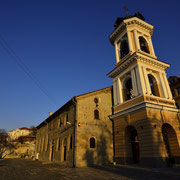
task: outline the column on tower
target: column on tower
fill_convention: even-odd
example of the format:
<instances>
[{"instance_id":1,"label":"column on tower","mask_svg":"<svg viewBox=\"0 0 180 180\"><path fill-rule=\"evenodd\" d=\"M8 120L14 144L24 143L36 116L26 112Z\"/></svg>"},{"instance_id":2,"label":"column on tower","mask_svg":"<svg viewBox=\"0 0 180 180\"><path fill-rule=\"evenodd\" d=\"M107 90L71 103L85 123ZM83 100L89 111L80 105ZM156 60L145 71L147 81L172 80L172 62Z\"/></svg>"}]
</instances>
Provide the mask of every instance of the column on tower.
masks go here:
<instances>
[{"instance_id":1,"label":"column on tower","mask_svg":"<svg viewBox=\"0 0 180 180\"><path fill-rule=\"evenodd\" d=\"M119 78L117 79L117 83L118 97L118 102L120 105L123 101L122 92L122 86L121 79Z\"/></svg>"},{"instance_id":2,"label":"column on tower","mask_svg":"<svg viewBox=\"0 0 180 180\"><path fill-rule=\"evenodd\" d=\"M119 82L118 84L119 79L118 81L119 78L117 78L116 81L116 91L117 101L117 105L118 105L120 101L119 92Z\"/></svg>"},{"instance_id":3,"label":"column on tower","mask_svg":"<svg viewBox=\"0 0 180 180\"><path fill-rule=\"evenodd\" d=\"M119 50L120 52L118 45L118 43L115 43L115 48L116 58L116 62L119 63L120 59L120 55Z\"/></svg>"},{"instance_id":4,"label":"column on tower","mask_svg":"<svg viewBox=\"0 0 180 180\"><path fill-rule=\"evenodd\" d=\"M137 64L135 67L136 78L137 82L138 94L143 94L142 86L141 85L141 81L144 81L140 79L143 79L140 75L139 69Z\"/></svg>"},{"instance_id":5,"label":"column on tower","mask_svg":"<svg viewBox=\"0 0 180 180\"><path fill-rule=\"evenodd\" d=\"M170 89L169 84L167 80L166 74L167 73L163 72L163 76L165 83L168 95L169 100L170 99L173 99L172 94Z\"/></svg>"},{"instance_id":6,"label":"column on tower","mask_svg":"<svg viewBox=\"0 0 180 180\"><path fill-rule=\"evenodd\" d=\"M114 101L114 105L117 105L117 93L116 90L117 92L116 85L116 80L113 80L113 93Z\"/></svg>"},{"instance_id":7,"label":"column on tower","mask_svg":"<svg viewBox=\"0 0 180 180\"><path fill-rule=\"evenodd\" d=\"M150 44L149 47L150 47L150 51L154 57L155 55L155 54L153 46L152 41L150 36L148 36L148 40Z\"/></svg>"},{"instance_id":8,"label":"column on tower","mask_svg":"<svg viewBox=\"0 0 180 180\"><path fill-rule=\"evenodd\" d=\"M136 29L133 30L135 42L136 49L137 51L140 50L140 47L138 38L137 31Z\"/></svg>"},{"instance_id":9,"label":"column on tower","mask_svg":"<svg viewBox=\"0 0 180 180\"><path fill-rule=\"evenodd\" d=\"M129 48L129 52L132 52L133 50L132 45L132 41L130 31L127 31L128 41Z\"/></svg>"},{"instance_id":10,"label":"column on tower","mask_svg":"<svg viewBox=\"0 0 180 180\"><path fill-rule=\"evenodd\" d=\"M143 94L147 94L150 95L151 94L151 90L149 84L149 80L148 79L146 70L144 66L140 66L139 68L139 72L141 79L142 84L141 82L143 93Z\"/></svg>"},{"instance_id":11,"label":"column on tower","mask_svg":"<svg viewBox=\"0 0 180 180\"><path fill-rule=\"evenodd\" d=\"M163 73L161 72L159 72L160 82L162 87L162 91L164 95L165 98L168 98L168 94L167 90L163 77Z\"/></svg>"},{"instance_id":12,"label":"column on tower","mask_svg":"<svg viewBox=\"0 0 180 180\"><path fill-rule=\"evenodd\" d=\"M135 97L138 96L138 91L137 86L135 73L135 69L133 68L131 71L132 82L133 92Z\"/></svg>"}]
</instances>

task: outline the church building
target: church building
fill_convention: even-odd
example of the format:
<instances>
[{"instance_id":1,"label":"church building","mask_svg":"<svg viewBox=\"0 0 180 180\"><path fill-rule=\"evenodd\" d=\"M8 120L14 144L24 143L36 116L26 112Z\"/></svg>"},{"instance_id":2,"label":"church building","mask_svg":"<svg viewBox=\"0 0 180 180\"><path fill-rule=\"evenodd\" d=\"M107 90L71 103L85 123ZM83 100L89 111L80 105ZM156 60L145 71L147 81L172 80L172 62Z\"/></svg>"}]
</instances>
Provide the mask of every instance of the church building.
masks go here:
<instances>
[{"instance_id":1,"label":"church building","mask_svg":"<svg viewBox=\"0 0 180 180\"><path fill-rule=\"evenodd\" d=\"M100 165L113 162L113 140L112 123L109 118L112 113L112 87L108 87L91 92L75 96L71 99L54 113L37 126L36 149L36 159L43 161L47 161L58 162L64 165L69 166L77 167L82 166Z\"/></svg>"},{"instance_id":2,"label":"church building","mask_svg":"<svg viewBox=\"0 0 180 180\"><path fill-rule=\"evenodd\" d=\"M127 14L124 18L117 18L115 25L115 29L111 34L109 38L111 43L115 48L116 60L116 66L108 75L113 81L113 96L114 102L113 109L114 113L110 117L113 123L114 129L114 160L116 163L125 164L137 163L141 165L153 166L153 167L180 162L180 110L177 109L168 82L165 71L170 65L158 59L155 54L151 38L153 34L153 26L145 21L144 17L139 12L132 16Z\"/></svg>"}]
</instances>

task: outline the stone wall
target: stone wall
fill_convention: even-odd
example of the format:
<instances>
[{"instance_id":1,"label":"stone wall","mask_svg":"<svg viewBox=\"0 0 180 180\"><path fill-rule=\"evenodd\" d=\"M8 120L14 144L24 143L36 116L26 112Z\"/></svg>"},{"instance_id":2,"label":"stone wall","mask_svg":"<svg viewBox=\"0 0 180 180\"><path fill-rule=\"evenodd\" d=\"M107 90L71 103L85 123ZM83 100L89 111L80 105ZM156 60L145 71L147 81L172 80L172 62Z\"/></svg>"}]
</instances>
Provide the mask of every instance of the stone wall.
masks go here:
<instances>
[{"instance_id":1,"label":"stone wall","mask_svg":"<svg viewBox=\"0 0 180 180\"><path fill-rule=\"evenodd\" d=\"M82 95L74 97L74 100L71 100L67 103L50 117L45 121L38 126L37 134L36 153L39 160L59 162L69 166L74 166L72 165L81 166L86 166L94 164L99 164L108 163L112 162L113 156L113 144L112 127L112 123L108 116L112 114L112 97L111 92L112 88L110 87ZM90 138L95 138L95 147L90 149ZM100 116L95 118L94 110L98 110ZM67 114L68 116L68 122L67 119Z\"/></svg>"}]
</instances>

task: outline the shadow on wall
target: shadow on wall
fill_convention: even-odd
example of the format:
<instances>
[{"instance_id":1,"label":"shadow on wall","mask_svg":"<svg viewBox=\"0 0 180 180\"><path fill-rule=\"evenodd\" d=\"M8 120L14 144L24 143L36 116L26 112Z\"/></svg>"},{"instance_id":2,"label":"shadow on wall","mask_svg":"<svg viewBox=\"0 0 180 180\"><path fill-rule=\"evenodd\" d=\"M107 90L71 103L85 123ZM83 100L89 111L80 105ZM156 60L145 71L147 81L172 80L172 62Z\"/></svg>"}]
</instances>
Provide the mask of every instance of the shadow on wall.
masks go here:
<instances>
[{"instance_id":1,"label":"shadow on wall","mask_svg":"<svg viewBox=\"0 0 180 180\"><path fill-rule=\"evenodd\" d=\"M109 161L107 151L107 145L106 140L102 134L100 137L100 138L99 142L97 146L97 162L98 166L100 164L107 164Z\"/></svg>"},{"instance_id":2,"label":"shadow on wall","mask_svg":"<svg viewBox=\"0 0 180 180\"><path fill-rule=\"evenodd\" d=\"M85 154L84 159L86 160L87 166L100 165L107 164L109 161L107 150L107 143L106 139L103 135L102 133L96 143L96 145L94 149L88 149Z\"/></svg>"},{"instance_id":3,"label":"shadow on wall","mask_svg":"<svg viewBox=\"0 0 180 180\"><path fill-rule=\"evenodd\" d=\"M143 129L143 131L149 129L149 137L151 137L151 141L149 143L152 153L156 156L144 159L148 164L147 165L153 165L153 167L172 167L174 163L175 164L180 162L178 162L180 155L180 150L177 138L176 132L175 132L173 127L169 124L164 121L164 118L161 114L161 119L157 118L155 114L154 116L152 113L151 117L152 115L151 123L147 123L147 129ZM140 142L142 143L141 145L145 144L145 142ZM143 158L139 160L143 160ZM146 165L146 163L145 164L142 165Z\"/></svg>"}]
</instances>

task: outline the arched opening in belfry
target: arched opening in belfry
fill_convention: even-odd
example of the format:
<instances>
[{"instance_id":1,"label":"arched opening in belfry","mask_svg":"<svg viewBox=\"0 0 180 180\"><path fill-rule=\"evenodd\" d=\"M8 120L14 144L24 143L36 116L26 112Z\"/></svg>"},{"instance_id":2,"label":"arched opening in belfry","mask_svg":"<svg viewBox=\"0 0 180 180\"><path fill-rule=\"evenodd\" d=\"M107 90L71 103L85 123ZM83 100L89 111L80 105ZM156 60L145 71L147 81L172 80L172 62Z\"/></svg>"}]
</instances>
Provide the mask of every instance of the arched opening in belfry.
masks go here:
<instances>
[{"instance_id":1,"label":"arched opening in belfry","mask_svg":"<svg viewBox=\"0 0 180 180\"><path fill-rule=\"evenodd\" d=\"M132 99L134 96L134 94L132 86L132 82L131 78L129 78L125 81L124 86L124 99L127 100Z\"/></svg>"},{"instance_id":2,"label":"arched opening in belfry","mask_svg":"<svg viewBox=\"0 0 180 180\"><path fill-rule=\"evenodd\" d=\"M129 52L129 48L128 43L126 39L122 40L122 41L120 45L120 57L121 59L125 57Z\"/></svg>"},{"instance_id":3,"label":"arched opening in belfry","mask_svg":"<svg viewBox=\"0 0 180 180\"><path fill-rule=\"evenodd\" d=\"M165 123L164 125L163 123L162 129L162 133L165 146L168 157L168 163L172 164L176 163L180 163L180 149L176 133L172 126L167 123Z\"/></svg>"},{"instance_id":4,"label":"arched opening in belfry","mask_svg":"<svg viewBox=\"0 0 180 180\"><path fill-rule=\"evenodd\" d=\"M148 53L149 53L149 49L148 44L145 38L141 36L139 38L139 42L141 51Z\"/></svg>"},{"instance_id":5,"label":"arched opening in belfry","mask_svg":"<svg viewBox=\"0 0 180 180\"><path fill-rule=\"evenodd\" d=\"M139 163L140 159L140 155L139 140L137 130L132 126L128 126L125 130L125 142L126 142L125 146L126 158L131 159L131 163Z\"/></svg>"},{"instance_id":6,"label":"arched opening in belfry","mask_svg":"<svg viewBox=\"0 0 180 180\"><path fill-rule=\"evenodd\" d=\"M156 80L154 76L150 74L148 74L149 83L152 95L156 96L160 96L158 85Z\"/></svg>"}]
</instances>

